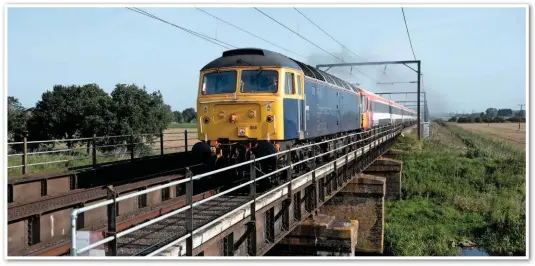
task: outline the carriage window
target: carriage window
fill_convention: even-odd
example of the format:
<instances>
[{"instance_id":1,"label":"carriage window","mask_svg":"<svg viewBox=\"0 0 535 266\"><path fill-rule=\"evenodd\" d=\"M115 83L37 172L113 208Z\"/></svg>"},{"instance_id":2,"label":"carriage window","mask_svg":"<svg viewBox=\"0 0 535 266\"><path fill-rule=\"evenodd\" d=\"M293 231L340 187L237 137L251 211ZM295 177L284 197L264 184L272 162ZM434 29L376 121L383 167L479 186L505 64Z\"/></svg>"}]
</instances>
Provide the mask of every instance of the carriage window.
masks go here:
<instances>
[{"instance_id":1,"label":"carriage window","mask_svg":"<svg viewBox=\"0 0 535 266\"><path fill-rule=\"evenodd\" d=\"M234 93L236 90L237 71L224 71L222 72L216 72L208 73L203 76L203 82L201 92L202 95L220 94L229 93Z\"/></svg>"},{"instance_id":2,"label":"carriage window","mask_svg":"<svg viewBox=\"0 0 535 266\"><path fill-rule=\"evenodd\" d=\"M285 75L285 93L288 95L295 94L294 87L294 75L295 74L286 72Z\"/></svg>"},{"instance_id":3,"label":"carriage window","mask_svg":"<svg viewBox=\"0 0 535 266\"><path fill-rule=\"evenodd\" d=\"M301 79L300 75L296 75L297 87L298 96L299 95L301 95Z\"/></svg>"},{"instance_id":4,"label":"carriage window","mask_svg":"<svg viewBox=\"0 0 535 266\"><path fill-rule=\"evenodd\" d=\"M241 87L240 91L245 92L276 93L278 90L278 72L270 70L248 70L242 72L241 79Z\"/></svg>"}]
</instances>

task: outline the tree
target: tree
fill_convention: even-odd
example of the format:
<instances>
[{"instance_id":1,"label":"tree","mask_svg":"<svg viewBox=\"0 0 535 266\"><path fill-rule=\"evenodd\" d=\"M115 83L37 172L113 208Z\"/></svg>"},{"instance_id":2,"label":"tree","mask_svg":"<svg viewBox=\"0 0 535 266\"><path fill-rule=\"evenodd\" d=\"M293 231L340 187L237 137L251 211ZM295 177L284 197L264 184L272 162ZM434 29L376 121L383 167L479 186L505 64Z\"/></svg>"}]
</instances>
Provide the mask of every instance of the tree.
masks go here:
<instances>
[{"instance_id":1,"label":"tree","mask_svg":"<svg viewBox=\"0 0 535 266\"><path fill-rule=\"evenodd\" d=\"M511 116L513 115L513 111L510 109L499 109L497 113L498 116L502 116L506 117Z\"/></svg>"},{"instance_id":2,"label":"tree","mask_svg":"<svg viewBox=\"0 0 535 266\"><path fill-rule=\"evenodd\" d=\"M484 119L483 118L485 117L485 113L483 112L480 113L480 118Z\"/></svg>"},{"instance_id":3,"label":"tree","mask_svg":"<svg viewBox=\"0 0 535 266\"><path fill-rule=\"evenodd\" d=\"M27 125L28 115L27 110L22 106L17 98L10 96L8 98L8 139L11 141L21 141L27 129Z\"/></svg>"},{"instance_id":4,"label":"tree","mask_svg":"<svg viewBox=\"0 0 535 266\"><path fill-rule=\"evenodd\" d=\"M491 118L496 116L498 112L499 111L495 108L487 108L486 112L485 112L487 116Z\"/></svg>"},{"instance_id":5,"label":"tree","mask_svg":"<svg viewBox=\"0 0 535 266\"><path fill-rule=\"evenodd\" d=\"M134 84L130 85L122 84L117 84L111 95L113 103L113 112L116 116L117 121L113 132L118 135L132 134L155 133L166 128L168 124L172 121L173 115L170 106L164 103L163 97L159 91L148 94L144 85L142 89Z\"/></svg>"},{"instance_id":6,"label":"tree","mask_svg":"<svg viewBox=\"0 0 535 266\"><path fill-rule=\"evenodd\" d=\"M173 116L174 122L178 123L182 123L183 118L182 117L182 113L179 111L173 111Z\"/></svg>"},{"instance_id":7,"label":"tree","mask_svg":"<svg viewBox=\"0 0 535 266\"><path fill-rule=\"evenodd\" d=\"M516 112L515 116L520 117L524 117L525 115L525 110L518 110L520 111Z\"/></svg>"},{"instance_id":8,"label":"tree","mask_svg":"<svg viewBox=\"0 0 535 266\"><path fill-rule=\"evenodd\" d=\"M186 108L182 113L183 121L186 122L191 122L191 121L196 119L197 117L197 115L194 108Z\"/></svg>"},{"instance_id":9,"label":"tree","mask_svg":"<svg viewBox=\"0 0 535 266\"><path fill-rule=\"evenodd\" d=\"M115 117L111 110L110 111L112 102L110 96L96 84L87 84L83 86L71 86L55 85L52 91L48 91L42 94L41 99L31 113L31 117L28 122L29 137L32 139L53 139L74 138L89 137L94 134L101 135L107 135L112 130ZM74 143L69 143L70 147Z\"/></svg>"}]
</instances>

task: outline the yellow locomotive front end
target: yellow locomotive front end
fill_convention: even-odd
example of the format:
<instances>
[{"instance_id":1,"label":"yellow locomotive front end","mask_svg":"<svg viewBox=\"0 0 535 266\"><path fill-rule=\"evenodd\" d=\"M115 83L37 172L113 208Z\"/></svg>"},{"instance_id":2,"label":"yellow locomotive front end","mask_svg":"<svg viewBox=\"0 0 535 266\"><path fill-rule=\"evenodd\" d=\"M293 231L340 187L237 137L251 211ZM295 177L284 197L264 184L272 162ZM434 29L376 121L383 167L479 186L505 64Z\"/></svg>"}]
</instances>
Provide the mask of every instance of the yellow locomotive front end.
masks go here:
<instances>
[{"instance_id":1,"label":"yellow locomotive front end","mask_svg":"<svg viewBox=\"0 0 535 266\"><path fill-rule=\"evenodd\" d=\"M224 52L222 56L205 65L200 72L197 105L197 129L199 142L194 145L192 151L195 156L201 155L203 163L213 165L217 168L241 162L249 159L252 154L257 158L272 154L283 149L288 137L288 132L297 131L297 113L298 109L297 100L303 97L303 89L302 72L299 66L292 60L280 54L261 49L243 48ZM260 162L257 166L265 172L275 168L280 158L274 156ZM289 109L284 106L289 101L295 101L294 107L288 115Z\"/></svg>"},{"instance_id":2,"label":"yellow locomotive front end","mask_svg":"<svg viewBox=\"0 0 535 266\"><path fill-rule=\"evenodd\" d=\"M199 86L197 106L198 120L198 138L208 143L213 149L223 145L229 145L233 143L245 144L260 140L278 140L283 139L285 133L281 130L283 126L283 120L278 118L282 118L282 101L280 97L279 82L281 75L278 67L228 67L227 68L209 69L201 72Z\"/></svg>"}]
</instances>

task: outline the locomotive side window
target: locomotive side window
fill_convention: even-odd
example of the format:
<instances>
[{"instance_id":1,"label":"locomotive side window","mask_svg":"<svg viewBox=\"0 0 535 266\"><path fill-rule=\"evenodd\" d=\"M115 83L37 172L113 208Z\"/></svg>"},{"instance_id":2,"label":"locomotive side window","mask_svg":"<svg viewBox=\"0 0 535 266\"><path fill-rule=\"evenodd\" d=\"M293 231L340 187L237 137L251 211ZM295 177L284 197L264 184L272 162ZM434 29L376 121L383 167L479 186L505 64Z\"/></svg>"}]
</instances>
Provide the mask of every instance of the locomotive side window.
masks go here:
<instances>
[{"instance_id":1,"label":"locomotive side window","mask_svg":"<svg viewBox=\"0 0 535 266\"><path fill-rule=\"evenodd\" d=\"M294 85L294 74L292 73L286 72L285 75L285 92L288 96L289 95L295 94Z\"/></svg>"},{"instance_id":2,"label":"locomotive side window","mask_svg":"<svg viewBox=\"0 0 535 266\"><path fill-rule=\"evenodd\" d=\"M300 95L302 94L301 89L301 77L300 75L296 75L297 91L299 96Z\"/></svg>"},{"instance_id":3,"label":"locomotive side window","mask_svg":"<svg viewBox=\"0 0 535 266\"><path fill-rule=\"evenodd\" d=\"M222 71L216 72L208 73L203 76L203 82L201 90L201 94L204 95L234 93L236 89L237 71Z\"/></svg>"},{"instance_id":4,"label":"locomotive side window","mask_svg":"<svg viewBox=\"0 0 535 266\"><path fill-rule=\"evenodd\" d=\"M248 70L242 71L241 80L242 85L241 88L241 92L250 93L276 93L278 90L278 72L271 70Z\"/></svg>"}]
</instances>

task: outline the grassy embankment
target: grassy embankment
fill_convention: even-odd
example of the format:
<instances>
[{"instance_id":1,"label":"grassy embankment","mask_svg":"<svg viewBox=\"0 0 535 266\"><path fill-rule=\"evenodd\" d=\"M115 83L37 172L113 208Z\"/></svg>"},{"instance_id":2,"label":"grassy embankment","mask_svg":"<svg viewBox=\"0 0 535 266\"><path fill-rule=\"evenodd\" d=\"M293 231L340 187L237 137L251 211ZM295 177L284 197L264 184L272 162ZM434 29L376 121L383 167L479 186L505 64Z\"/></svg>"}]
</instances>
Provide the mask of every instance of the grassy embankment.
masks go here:
<instances>
[{"instance_id":1,"label":"grassy embankment","mask_svg":"<svg viewBox=\"0 0 535 266\"><path fill-rule=\"evenodd\" d=\"M525 254L526 238L526 219L525 208L526 196L525 153L506 143L497 141L482 135L464 130L457 126L443 123L442 126L435 124L431 130L432 134L429 142L418 142L413 133L401 138L394 148L408 151L398 158L403 160L402 191L402 200L386 204L385 252L401 256L421 256L458 255L458 246L462 243L472 242L492 255Z\"/></svg>"}]
</instances>

